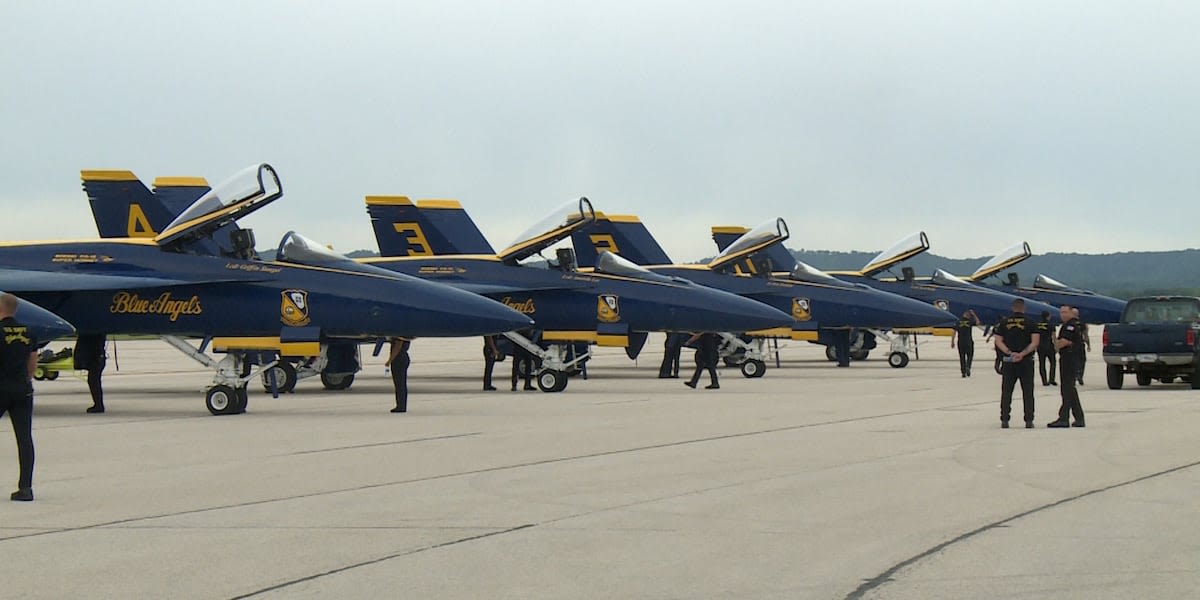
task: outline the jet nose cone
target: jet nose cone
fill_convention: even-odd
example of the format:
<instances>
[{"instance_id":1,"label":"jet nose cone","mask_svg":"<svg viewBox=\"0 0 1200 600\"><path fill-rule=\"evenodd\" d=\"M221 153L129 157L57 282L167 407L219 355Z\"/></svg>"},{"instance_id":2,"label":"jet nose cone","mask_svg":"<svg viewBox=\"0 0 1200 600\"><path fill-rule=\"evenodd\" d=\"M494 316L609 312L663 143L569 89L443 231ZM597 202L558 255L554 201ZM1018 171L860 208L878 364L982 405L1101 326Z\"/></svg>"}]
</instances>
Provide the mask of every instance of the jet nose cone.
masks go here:
<instances>
[{"instance_id":1,"label":"jet nose cone","mask_svg":"<svg viewBox=\"0 0 1200 600\"><path fill-rule=\"evenodd\" d=\"M883 327L904 328L950 326L957 320L953 314L928 303L915 299L876 290L875 294L875 306L872 315L868 315L869 319L878 321L871 326Z\"/></svg>"},{"instance_id":2,"label":"jet nose cone","mask_svg":"<svg viewBox=\"0 0 1200 600\"><path fill-rule=\"evenodd\" d=\"M19 300L16 318L29 329L39 342L48 342L60 338L74 336L75 328L68 322L57 315L38 306L23 300Z\"/></svg>"},{"instance_id":3,"label":"jet nose cone","mask_svg":"<svg viewBox=\"0 0 1200 600\"><path fill-rule=\"evenodd\" d=\"M705 292L700 300L698 308L683 315L679 315L680 329L699 331L745 332L778 327L790 327L794 320L791 315L764 303L730 293L709 288L703 288Z\"/></svg>"},{"instance_id":4,"label":"jet nose cone","mask_svg":"<svg viewBox=\"0 0 1200 600\"><path fill-rule=\"evenodd\" d=\"M427 304L436 308L426 309L430 313L425 319L432 326L436 326L438 332L430 335L445 337L488 335L532 327L535 323L530 317L502 304L479 295L438 284L431 284L439 288L434 298L427 298Z\"/></svg>"}]
</instances>

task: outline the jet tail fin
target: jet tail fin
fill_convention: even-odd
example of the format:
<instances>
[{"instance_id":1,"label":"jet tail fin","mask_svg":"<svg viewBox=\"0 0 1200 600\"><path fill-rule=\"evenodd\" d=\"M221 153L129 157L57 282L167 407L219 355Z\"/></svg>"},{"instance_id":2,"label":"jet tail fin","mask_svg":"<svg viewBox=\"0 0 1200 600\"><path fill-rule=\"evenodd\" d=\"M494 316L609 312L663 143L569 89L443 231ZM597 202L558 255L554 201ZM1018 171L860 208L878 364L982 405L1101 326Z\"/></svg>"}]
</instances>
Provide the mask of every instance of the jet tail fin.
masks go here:
<instances>
[{"instance_id":1,"label":"jet tail fin","mask_svg":"<svg viewBox=\"0 0 1200 600\"><path fill-rule=\"evenodd\" d=\"M598 212L595 221L571 234L577 260L580 267L594 267L599 253L606 250L614 253L639 265L660 265L671 264L671 260L638 217L630 215L608 215Z\"/></svg>"},{"instance_id":2,"label":"jet tail fin","mask_svg":"<svg viewBox=\"0 0 1200 600\"><path fill-rule=\"evenodd\" d=\"M130 171L112 170L83 170L80 174L100 238L153 237L171 222L175 215L168 212L139 178Z\"/></svg>"},{"instance_id":3,"label":"jet tail fin","mask_svg":"<svg viewBox=\"0 0 1200 600\"><path fill-rule=\"evenodd\" d=\"M415 203L405 196L366 196L366 204L381 256L424 256L470 254L481 254L494 255L494 250L459 202L452 200L420 200Z\"/></svg>"}]
</instances>

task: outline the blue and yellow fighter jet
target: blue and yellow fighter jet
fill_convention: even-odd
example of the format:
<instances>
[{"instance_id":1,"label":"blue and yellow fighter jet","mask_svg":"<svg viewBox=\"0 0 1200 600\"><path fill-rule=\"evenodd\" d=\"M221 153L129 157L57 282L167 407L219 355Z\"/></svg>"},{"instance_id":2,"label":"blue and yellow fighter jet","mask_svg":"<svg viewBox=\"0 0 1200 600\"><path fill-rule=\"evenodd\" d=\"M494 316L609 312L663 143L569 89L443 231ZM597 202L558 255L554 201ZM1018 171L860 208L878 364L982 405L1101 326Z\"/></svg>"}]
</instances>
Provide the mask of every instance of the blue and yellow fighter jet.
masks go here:
<instances>
[{"instance_id":1,"label":"blue and yellow fighter jet","mask_svg":"<svg viewBox=\"0 0 1200 600\"><path fill-rule=\"evenodd\" d=\"M361 263L409 274L487 296L537 320L534 337L518 332L506 332L505 337L539 357L538 387L546 392L565 390L569 374L590 355L575 350L578 343L625 347L631 358L638 354L649 331L698 331L715 325L743 328L771 327L791 321L787 315L766 306L682 280L652 274L614 255L606 256L601 272L577 273L572 253L560 251L554 270L520 264L562 240L595 217L589 200L572 201L536 224L503 251L497 254L468 217L464 228L460 226L465 213L456 201L422 201L419 207L403 196L368 196L366 201L382 257L357 260ZM164 178L156 180L153 195L142 186L130 194L111 189L88 189L101 236L120 231L135 233L154 230L183 204L182 200L203 190L206 182L199 178Z\"/></svg>"},{"instance_id":2,"label":"blue and yellow fighter jet","mask_svg":"<svg viewBox=\"0 0 1200 600\"><path fill-rule=\"evenodd\" d=\"M918 232L903 239L879 254L858 271L830 271L829 274L847 282L859 283L928 303L959 316L969 309L974 310L983 323L996 323L1001 317L1011 313L1012 302L1018 296L971 283L940 269L930 277L916 277L911 267L904 267L900 278L876 278L878 274L929 249L928 239L924 232ZM763 251L773 262L782 262L794 258L781 244ZM1026 299L1026 314L1037 316L1045 309L1056 315L1057 309L1035 300ZM895 366L900 362L906 362L906 357L891 353L888 361ZM952 335L952 330L934 327L930 332L936 335ZM719 246L723 241L714 237ZM900 325L893 329L906 329Z\"/></svg>"},{"instance_id":3,"label":"blue and yellow fighter jet","mask_svg":"<svg viewBox=\"0 0 1200 600\"><path fill-rule=\"evenodd\" d=\"M569 203L524 233L505 249L497 254L457 202L444 200L412 202L406 197L370 197L365 201L383 258L363 260L369 263L475 291L525 312L536 319L541 341L555 343L547 350L533 340L510 332L506 337L541 357L543 366L538 378L539 388L553 390L565 384L564 344L580 342L625 346L631 358L636 356L649 332L682 332L762 329L790 324L789 315L768 306L679 278L650 272L611 252L602 252L595 262L596 268L588 272L577 270L572 249L560 249L552 270L520 264L590 224L597 216L586 197Z\"/></svg>"},{"instance_id":4,"label":"blue and yellow fighter jet","mask_svg":"<svg viewBox=\"0 0 1200 600\"><path fill-rule=\"evenodd\" d=\"M61 317L39 306L18 297L18 307L16 317L21 324L27 327L30 333L36 340L39 348L57 339L75 335L75 329L71 324Z\"/></svg>"},{"instance_id":5,"label":"blue and yellow fighter jet","mask_svg":"<svg viewBox=\"0 0 1200 600\"><path fill-rule=\"evenodd\" d=\"M165 336L183 351L215 368L214 384L206 391L206 405L214 415L244 412L251 368L256 362L261 370L279 365L277 356L317 356L329 342L351 342L385 337L470 336L496 333L529 326L529 318L500 304L452 288L356 263L291 232L282 239L275 261L257 260L252 231L235 229L228 240L232 245L216 254L207 251L216 245L214 234L283 195L278 176L268 164L248 168L202 196L153 237L64 242L25 242L0 244L0 287L65 318L82 334L145 334ZM228 356L217 364L177 336L201 337Z\"/></svg>"},{"instance_id":6,"label":"blue and yellow fighter jet","mask_svg":"<svg viewBox=\"0 0 1200 600\"><path fill-rule=\"evenodd\" d=\"M1032 256L1028 242L1021 242L1004 250L983 264L971 275L962 279L1054 306L1068 305L1079 308L1082 321L1089 324L1103 324L1119 322L1127 301L1099 294L1093 291L1071 287L1043 274L1037 274L1032 287L1021 287L1018 274L1010 271L1005 279L1000 277L1001 272L1014 266ZM995 277L1001 282L999 286L987 284L989 277Z\"/></svg>"},{"instance_id":7,"label":"blue and yellow fighter jet","mask_svg":"<svg viewBox=\"0 0 1200 600\"><path fill-rule=\"evenodd\" d=\"M727 329L723 331L750 334L750 342L729 332L724 334L723 352L741 361L743 373L747 377L760 375L766 356L763 338L776 337L848 345L851 328L920 327L950 324L954 317L932 306L863 286L839 281L807 265L787 263L791 270L783 275L775 275L771 264L762 261L761 252L786 240L789 234L783 219L773 219L741 235L708 264L672 264L665 252L637 217L626 215L601 216L590 226L575 232L573 240L582 264L588 264L604 250L618 251L655 273L689 278L701 284L722 289L787 311L793 318L787 327L768 330Z\"/></svg>"}]
</instances>

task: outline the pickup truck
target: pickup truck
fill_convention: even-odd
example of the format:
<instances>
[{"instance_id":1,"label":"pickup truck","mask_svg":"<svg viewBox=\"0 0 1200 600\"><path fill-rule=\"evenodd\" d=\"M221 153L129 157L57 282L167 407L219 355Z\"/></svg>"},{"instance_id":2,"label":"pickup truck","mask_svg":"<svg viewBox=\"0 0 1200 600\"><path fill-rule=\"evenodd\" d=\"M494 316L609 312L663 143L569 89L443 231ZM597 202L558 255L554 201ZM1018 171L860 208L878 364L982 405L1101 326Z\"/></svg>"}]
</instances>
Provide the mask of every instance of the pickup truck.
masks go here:
<instances>
[{"instance_id":1,"label":"pickup truck","mask_svg":"<svg viewBox=\"0 0 1200 600\"><path fill-rule=\"evenodd\" d=\"M1192 389L1200 389L1200 349L1197 345L1200 332L1200 298L1177 296L1136 298L1129 301L1122 314L1120 323L1106 326L1103 335L1103 355L1107 368L1107 381L1109 389L1121 389L1125 373L1134 373L1139 386L1149 386L1154 379L1170 384L1177 377L1191 384Z\"/></svg>"}]
</instances>

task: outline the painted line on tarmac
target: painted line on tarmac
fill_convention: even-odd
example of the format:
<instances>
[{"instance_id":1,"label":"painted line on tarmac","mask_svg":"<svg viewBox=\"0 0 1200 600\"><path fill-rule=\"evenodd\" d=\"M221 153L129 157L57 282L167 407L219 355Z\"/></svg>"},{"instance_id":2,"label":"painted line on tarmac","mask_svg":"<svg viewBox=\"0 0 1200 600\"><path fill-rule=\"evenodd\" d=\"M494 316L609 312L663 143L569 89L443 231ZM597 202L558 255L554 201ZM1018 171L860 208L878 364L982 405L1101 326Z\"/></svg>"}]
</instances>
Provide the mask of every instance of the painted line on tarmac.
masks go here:
<instances>
[{"instance_id":1,"label":"painted line on tarmac","mask_svg":"<svg viewBox=\"0 0 1200 600\"><path fill-rule=\"evenodd\" d=\"M422 442L444 440L476 436L481 435L483 432L469 432L471 433L450 434L448 435L383 442L328 448L300 451L276 455L273 455L277 457L295 456L348 450L388 446L399 445Z\"/></svg>"},{"instance_id":2,"label":"painted line on tarmac","mask_svg":"<svg viewBox=\"0 0 1200 600\"><path fill-rule=\"evenodd\" d=\"M348 565L284 582L268 587L233 597L229 600L242 600L340 573L427 551L510 533L534 527L534 523L467 537L404 551L377 558Z\"/></svg>"},{"instance_id":3,"label":"painted line on tarmac","mask_svg":"<svg viewBox=\"0 0 1200 600\"><path fill-rule=\"evenodd\" d=\"M1200 461L1197 461L1088 491L1044 505L1036 507L980 527L941 543L894 565L878 575L866 580L857 588L845 597L845 600L861 600L868 593L894 580L894 576L900 571L944 550L951 546L1008 524L1019 519L1088 497L1200 466Z\"/></svg>"},{"instance_id":4,"label":"painted line on tarmac","mask_svg":"<svg viewBox=\"0 0 1200 600\"><path fill-rule=\"evenodd\" d=\"M520 463L453 472L395 481L370 484L348 488L312 492L283 497L260 499L215 506L197 508L153 515L137 516L92 524L61 528L29 534L0 538L0 544L26 538L125 525L132 523L262 505L405 485L484 474L647 451L793 431L833 425L839 425L937 411L957 406L990 405L993 400L955 405L924 408L801 424L682 440L578 455L550 458Z\"/></svg>"}]
</instances>

